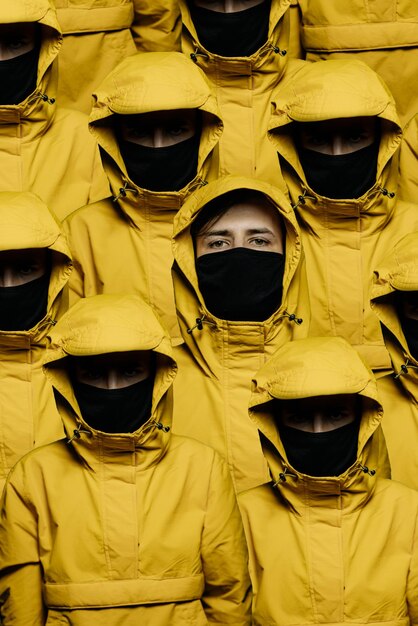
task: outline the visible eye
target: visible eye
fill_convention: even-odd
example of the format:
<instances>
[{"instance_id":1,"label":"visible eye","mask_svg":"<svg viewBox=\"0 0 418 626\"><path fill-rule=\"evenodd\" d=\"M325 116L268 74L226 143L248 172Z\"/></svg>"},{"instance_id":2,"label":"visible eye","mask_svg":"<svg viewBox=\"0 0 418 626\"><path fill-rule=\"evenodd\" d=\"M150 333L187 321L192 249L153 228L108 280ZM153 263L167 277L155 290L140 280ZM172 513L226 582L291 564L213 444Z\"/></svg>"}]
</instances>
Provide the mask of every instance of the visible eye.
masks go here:
<instances>
[{"instance_id":1,"label":"visible eye","mask_svg":"<svg viewBox=\"0 0 418 626\"><path fill-rule=\"evenodd\" d=\"M285 418L287 423L302 424L304 424L310 421L311 421L310 418L302 413L301 414L297 413L299 414L286 414Z\"/></svg>"},{"instance_id":2,"label":"visible eye","mask_svg":"<svg viewBox=\"0 0 418 626\"><path fill-rule=\"evenodd\" d=\"M208 247L212 249L218 249L228 246L228 242L224 240L215 240L208 243Z\"/></svg>"},{"instance_id":3,"label":"visible eye","mask_svg":"<svg viewBox=\"0 0 418 626\"><path fill-rule=\"evenodd\" d=\"M140 138L144 138L151 135L150 131L144 128L136 127L126 128L126 135L130 137Z\"/></svg>"},{"instance_id":4,"label":"visible eye","mask_svg":"<svg viewBox=\"0 0 418 626\"><path fill-rule=\"evenodd\" d=\"M259 238L254 238L249 241L249 243L250 243L257 247L262 247L267 246L271 243L270 240L269 240L265 238L261 238L257 237Z\"/></svg>"},{"instance_id":5,"label":"visible eye","mask_svg":"<svg viewBox=\"0 0 418 626\"><path fill-rule=\"evenodd\" d=\"M167 133L172 136L176 136L174 137L180 136L185 133L189 132L189 127L185 124L180 123L178 124L174 124L167 128Z\"/></svg>"},{"instance_id":6,"label":"visible eye","mask_svg":"<svg viewBox=\"0 0 418 626\"><path fill-rule=\"evenodd\" d=\"M137 367L139 368L127 368L122 371L122 375L126 378L132 378L143 374L144 372L143 368Z\"/></svg>"},{"instance_id":7,"label":"visible eye","mask_svg":"<svg viewBox=\"0 0 418 626\"><path fill-rule=\"evenodd\" d=\"M317 133L319 134L309 135L307 138L308 143L309 143L316 146L322 146L328 144L330 140L328 136L324 134L321 134Z\"/></svg>"},{"instance_id":8,"label":"visible eye","mask_svg":"<svg viewBox=\"0 0 418 626\"><path fill-rule=\"evenodd\" d=\"M335 407L328 410L328 418L332 421L339 421L349 417L349 412L344 409L340 407Z\"/></svg>"},{"instance_id":9,"label":"visible eye","mask_svg":"<svg viewBox=\"0 0 418 626\"><path fill-rule=\"evenodd\" d=\"M28 276L36 272L41 268L38 264L24 264L19 266L18 270L19 274L23 275L24 276Z\"/></svg>"},{"instance_id":10,"label":"visible eye","mask_svg":"<svg viewBox=\"0 0 418 626\"><path fill-rule=\"evenodd\" d=\"M80 372L80 377L85 380L94 381L96 381L102 378L104 374L103 370L97 369L81 369Z\"/></svg>"},{"instance_id":11,"label":"visible eye","mask_svg":"<svg viewBox=\"0 0 418 626\"><path fill-rule=\"evenodd\" d=\"M20 49L23 47L27 46L30 42L30 40L25 38L16 37L16 38L7 40L7 44L8 48L15 51Z\"/></svg>"}]
</instances>

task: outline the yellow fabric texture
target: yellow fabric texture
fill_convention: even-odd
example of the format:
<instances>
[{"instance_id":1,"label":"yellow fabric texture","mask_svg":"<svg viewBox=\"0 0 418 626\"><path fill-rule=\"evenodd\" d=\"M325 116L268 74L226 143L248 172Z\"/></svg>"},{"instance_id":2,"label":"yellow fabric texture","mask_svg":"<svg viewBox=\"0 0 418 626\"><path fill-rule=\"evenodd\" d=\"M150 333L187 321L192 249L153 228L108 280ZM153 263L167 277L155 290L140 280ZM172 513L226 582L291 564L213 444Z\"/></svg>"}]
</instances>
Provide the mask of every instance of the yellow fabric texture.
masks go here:
<instances>
[{"instance_id":1,"label":"yellow fabric texture","mask_svg":"<svg viewBox=\"0 0 418 626\"><path fill-rule=\"evenodd\" d=\"M181 24L179 7L174 0L111 0L54 0L58 17L64 37L63 46L59 56L59 86L58 97L61 104L89 114L92 106L92 94L105 78L123 59L137 51L161 51L180 50Z\"/></svg>"},{"instance_id":2,"label":"yellow fabric texture","mask_svg":"<svg viewBox=\"0 0 418 626\"><path fill-rule=\"evenodd\" d=\"M177 348L176 357L179 364L179 374L174 384L174 431L206 443L216 450L227 460L237 493L265 481L267 469L256 430L249 419L247 411L251 378L269 356L281 345L295 337L305 336L309 325L309 311L303 299L307 289L304 279L304 266L299 232L293 212L285 196L271 185L252 179L230 176L212 183L195 193L184 205L175 218L174 229L174 255L173 278L175 297L181 332L185 343ZM202 208L210 201L225 193L236 189L256 190L264 194L276 209L282 220L286 244L286 259L284 275L282 304L277 311L264 322L234 322L220 319L208 312L198 286L193 245L190 228Z\"/></svg>"},{"instance_id":3,"label":"yellow fabric texture","mask_svg":"<svg viewBox=\"0 0 418 626\"><path fill-rule=\"evenodd\" d=\"M262 434L263 449L269 464L270 482L240 495L239 499L250 556L250 569L254 591L253 626L329 623L334 625L351 623L405 625L416 624L418 615L418 534L417 529L418 495L405 486L387 479L380 463L383 440L378 433L382 413L373 376L352 348L341 338L311 338L293 342L281 348L256 376L250 403L250 415ZM360 426L357 461L339 477L310 477L295 470L288 462L269 403L273 399L282 400L339 393L360 394L363 408Z\"/></svg>"},{"instance_id":4,"label":"yellow fabric texture","mask_svg":"<svg viewBox=\"0 0 418 626\"><path fill-rule=\"evenodd\" d=\"M175 310L171 273L172 258L171 241L173 218L186 198L195 189L217 175L217 146L222 129L215 99L203 73L182 53L166 53L140 53L123 61L105 81L95 96L96 102L90 117L90 127L99 144L113 197L85 207L71 215L65 225L73 256L75 269L70 284L70 300L101 293L136 292L153 306L175 342L181 341ZM202 125L197 176L179 192L153 192L140 188L130 180L120 153L112 122L115 114L137 114L160 110L174 110L183 108L201 111Z\"/></svg>"},{"instance_id":5,"label":"yellow fabric texture","mask_svg":"<svg viewBox=\"0 0 418 626\"><path fill-rule=\"evenodd\" d=\"M225 128L220 143L219 176L231 174L261 179L284 189L277 162L277 157L266 138L267 126L271 110L271 92L279 81L285 69L289 39L289 17L288 8L291 0L272 0L270 14L269 33L267 42L253 55L246 57L225 57L214 54L204 48L198 39L190 14L186 0L179 0L183 23L182 50L188 55L201 67L214 87Z\"/></svg>"},{"instance_id":6,"label":"yellow fabric texture","mask_svg":"<svg viewBox=\"0 0 418 626\"><path fill-rule=\"evenodd\" d=\"M418 175L416 166L418 157L418 113L409 122L403 130L403 136L399 152L399 176L398 195L402 200L416 204L418 196Z\"/></svg>"},{"instance_id":7,"label":"yellow fabric texture","mask_svg":"<svg viewBox=\"0 0 418 626\"><path fill-rule=\"evenodd\" d=\"M417 223L418 217L415 206L399 201L396 196L398 175L397 150L401 140L401 131L393 99L378 75L365 64L356 60L308 62L294 61L290 65L288 74L274 94L269 136L278 152L282 170L301 230L309 288L310 306L312 314L310 336L342 336L356 348L374 370L390 369L390 359L385 347L379 323L370 309L370 289L372 277L372 269L384 254ZM311 122L358 116L376 116L380 121L380 144L378 157L376 183L359 199L330 199L319 195L308 186L299 159L293 133L295 122Z\"/></svg>"},{"instance_id":8,"label":"yellow fabric texture","mask_svg":"<svg viewBox=\"0 0 418 626\"><path fill-rule=\"evenodd\" d=\"M51 272L46 316L29 331L0 331L0 489L2 489L9 470L21 457L34 447L62 438L64 434L62 423L56 408L52 387L42 371L42 360L46 348L48 331L68 305L68 292L66 287L72 266L68 247L57 221L42 201L31 192L0 192L0 251L45 248L51 251Z\"/></svg>"},{"instance_id":9,"label":"yellow fabric texture","mask_svg":"<svg viewBox=\"0 0 418 626\"><path fill-rule=\"evenodd\" d=\"M378 379L379 393L384 409L383 429L387 443L393 478L413 488L418 490L418 362L410 353L397 313L396 291L418 291L418 233L415 232L405 236L375 269L371 298L371 306L383 327L385 340L392 361L394 373Z\"/></svg>"},{"instance_id":10,"label":"yellow fabric texture","mask_svg":"<svg viewBox=\"0 0 418 626\"><path fill-rule=\"evenodd\" d=\"M62 43L62 38L52 0L3 0L0 5L0 23L33 22L40 24L42 41L39 59L37 85L36 90L18 105L0 106L0 122L1 126L0 147L2 166L0 170L0 189L4 191L31 191L39 195L61 220L76 208L105 197L108 193L108 186L102 167L97 146L87 129L87 119L83 114L57 106L56 99L57 74L55 61Z\"/></svg>"},{"instance_id":11,"label":"yellow fabric texture","mask_svg":"<svg viewBox=\"0 0 418 626\"><path fill-rule=\"evenodd\" d=\"M320 0L298 0L302 17L301 30L302 45L306 52L306 59L310 61L355 58L365 62L383 78L389 87L396 101L399 115L403 126L416 113L418 106L418 89L416 85L416 75L418 64L418 4L410 0L353 0L344 4Z\"/></svg>"},{"instance_id":12,"label":"yellow fabric texture","mask_svg":"<svg viewBox=\"0 0 418 626\"><path fill-rule=\"evenodd\" d=\"M51 333L51 345L46 361L46 372L57 391L58 405L70 442L60 441L28 454L14 469L5 487L0 524L0 613L4 624L50 624L67 622L75 626L102 626L106 624L180 626L187 624L225 624L249 626L251 598L247 565L247 554L240 516L227 468L214 451L197 442L171 434L171 386L176 370L169 339L150 308L137 296L102 295L82 300L68 311ZM151 415L148 421L134 433L110 434L92 429L82 418L70 384L66 363L68 355L83 356L133 350L151 350L155 353L156 369Z\"/></svg>"}]
</instances>

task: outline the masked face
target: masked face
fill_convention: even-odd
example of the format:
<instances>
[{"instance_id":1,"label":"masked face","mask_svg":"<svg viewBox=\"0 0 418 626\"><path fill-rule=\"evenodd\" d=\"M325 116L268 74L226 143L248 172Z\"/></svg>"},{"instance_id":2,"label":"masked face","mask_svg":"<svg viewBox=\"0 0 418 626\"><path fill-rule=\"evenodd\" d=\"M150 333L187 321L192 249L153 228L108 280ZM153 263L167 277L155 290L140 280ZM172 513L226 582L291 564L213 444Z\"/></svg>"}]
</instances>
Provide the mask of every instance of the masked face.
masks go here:
<instances>
[{"instance_id":1,"label":"masked face","mask_svg":"<svg viewBox=\"0 0 418 626\"><path fill-rule=\"evenodd\" d=\"M197 109L185 109L172 111L161 111L144 114L120 116L118 133L120 150L130 178L139 187L153 191L179 191L197 175L199 144L200 146L200 118Z\"/></svg>"},{"instance_id":2,"label":"masked face","mask_svg":"<svg viewBox=\"0 0 418 626\"><path fill-rule=\"evenodd\" d=\"M110 433L126 433L133 432L140 428L151 416L153 387L154 383L154 366L151 351L132 351L83 357L71 357L70 369L74 392L84 420L94 429Z\"/></svg>"},{"instance_id":3,"label":"masked face","mask_svg":"<svg viewBox=\"0 0 418 626\"><path fill-rule=\"evenodd\" d=\"M398 292L400 298L399 315L403 332L405 336L411 356L416 360L418 360L418 292L405 292Z\"/></svg>"},{"instance_id":4,"label":"masked face","mask_svg":"<svg viewBox=\"0 0 418 626\"><path fill-rule=\"evenodd\" d=\"M0 252L0 330L9 331L19 331L30 330L46 315L50 273L48 251L44 249L28 249L26 250L13 250Z\"/></svg>"},{"instance_id":5,"label":"masked face","mask_svg":"<svg viewBox=\"0 0 418 626\"><path fill-rule=\"evenodd\" d=\"M190 3L190 12L199 40L204 47L211 52L226 57L238 57L249 56L256 52L267 41L269 28L270 0L196 0Z\"/></svg>"},{"instance_id":6,"label":"masked face","mask_svg":"<svg viewBox=\"0 0 418 626\"><path fill-rule=\"evenodd\" d=\"M284 267L284 253L282 226L277 210L263 196L255 197L250 195L248 200L230 206L223 214L212 220L209 215L205 225L197 232L195 240L196 256L196 269L199 287L208 310L219 318L234 321L264 321L273 314L281 304Z\"/></svg>"},{"instance_id":7,"label":"masked face","mask_svg":"<svg viewBox=\"0 0 418 626\"><path fill-rule=\"evenodd\" d=\"M300 123L296 125L296 139L300 161L308 184L315 192L322 196L338 199L348 199L360 197L376 183L377 160L379 147L379 136L376 117L357 117L353 118L328 120L320 122Z\"/></svg>"},{"instance_id":8,"label":"masked face","mask_svg":"<svg viewBox=\"0 0 418 626\"><path fill-rule=\"evenodd\" d=\"M31 23L0 24L0 79L2 86L0 94L0 105L17 105L36 89L39 51L39 40L37 24Z\"/></svg>"},{"instance_id":9,"label":"masked face","mask_svg":"<svg viewBox=\"0 0 418 626\"><path fill-rule=\"evenodd\" d=\"M358 435L361 412L361 406L358 394L338 394L340 395L321 396L278 402L279 409L278 422L280 435L289 463L299 472L312 476L337 476L343 473L354 463L357 457Z\"/></svg>"}]
</instances>

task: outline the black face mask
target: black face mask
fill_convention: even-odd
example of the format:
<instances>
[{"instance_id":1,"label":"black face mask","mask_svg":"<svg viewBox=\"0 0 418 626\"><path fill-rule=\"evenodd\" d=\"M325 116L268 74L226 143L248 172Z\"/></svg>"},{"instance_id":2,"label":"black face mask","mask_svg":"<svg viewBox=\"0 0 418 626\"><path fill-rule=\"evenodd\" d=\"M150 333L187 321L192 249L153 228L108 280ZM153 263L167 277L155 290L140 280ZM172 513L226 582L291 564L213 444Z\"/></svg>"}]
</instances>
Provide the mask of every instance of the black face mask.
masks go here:
<instances>
[{"instance_id":1,"label":"black face mask","mask_svg":"<svg viewBox=\"0 0 418 626\"><path fill-rule=\"evenodd\" d=\"M235 248L231 250L203 255L196 260L196 269L199 287L208 310L218 318L233 321L263 321L267 319L279 308L282 298L282 287L285 259L284 255L273 252L261 252L244 248Z\"/></svg>"},{"instance_id":2,"label":"black face mask","mask_svg":"<svg viewBox=\"0 0 418 626\"><path fill-rule=\"evenodd\" d=\"M39 321L45 317L47 310L49 282L50 278L50 271L41 276L41 277L21 285L9 287L0 287L0 330L5 331L23 331L32 329Z\"/></svg>"},{"instance_id":3,"label":"black face mask","mask_svg":"<svg viewBox=\"0 0 418 626\"><path fill-rule=\"evenodd\" d=\"M179 191L189 183L197 175L198 156L200 141L200 133L196 133L189 139L167 147L156 148L145 146L121 139L119 143L120 150L130 178L139 187L152 191L160 192L165 191Z\"/></svg>"},{"instance_id":4,"label":"black face mask","mask_svg":"<svg viewBox=\"0 0 418 626\"><path fill-rule=\"evenodd\" d=\"M250 56L265 44L268 38L270 7L271 2L268 0L246 10L230 13L219 12L195 6L191 1L190 6L190 12L200 43L209 51L220 56L231 57L239 57Z\"/></svg>"},{"instance_id":5,"label":"black face mask","mask_svg":"<svg viewBox=\"0 0 418 626\"><path fill-rule=\"evenodd\" d=\"M379 147L379 141L355 152L339 155L333 155L323 154L315 151L300 147L298 151L301 164L308 184L314 192L322 196L335 199L352 199L360 197L376 183L377 162Z\"/></svg>"},{"instance_id":6,"label":"black face mask","mask_svg":"<svg viewBox=\"0 0 418 626\"><path fill-rule=\"evenodd\" d=\"M37 77L39 53L39 46L36 46L33 50L11 59L0 61L0 105L14 105L18 104L24 100L35 90L37 83Z\"/></svg>"},{"instance_id":7,"label":"black face mask","mask_svg":"<svg viewBox=\"0 0 418 626\"><path fill-rule=\"evenodd\" d=\"M406 339L410 353L415 360L418 360L418 320L401 315L400 318L402 329Z\"/></svg>"},{"instance_id":8,"label":"black face mask","mask_svg":"<svg viewBox=\"0 0 418 626\"><path fill-rule=\"evenodd\" d=\"M279 426L280 435L289 463L299 472L312 476L338 476L345 472L356 460L357 456L359 425L359 419L346 425L331 431L316 433L303 431L298 429L282 425Z\"/></svg>"},{"instance_id":9,"label":"black face mask","mask_svg":"<svg viewBox=\"0 0 418 626\"><path fill-rule=\"evenodd\" d=\"M105 389L86 384L73 380L73 389L83 418L92 428L108 433L131 433L139 429L151 416L153 385L154 387L154 375L144 380L126 387L115 389Z\"/></svg>"}]
</instances>

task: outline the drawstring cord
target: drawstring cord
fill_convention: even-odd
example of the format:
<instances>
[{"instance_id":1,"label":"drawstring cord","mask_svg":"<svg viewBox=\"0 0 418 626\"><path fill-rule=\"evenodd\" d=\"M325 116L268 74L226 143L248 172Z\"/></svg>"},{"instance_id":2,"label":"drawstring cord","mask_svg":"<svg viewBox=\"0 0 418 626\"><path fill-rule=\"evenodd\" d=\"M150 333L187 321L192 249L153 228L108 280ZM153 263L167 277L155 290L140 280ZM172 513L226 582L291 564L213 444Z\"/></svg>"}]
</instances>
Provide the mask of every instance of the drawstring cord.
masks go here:
<instances>
[{"instance_id":1,"label":"drawstring cord","mask_svg":"<svg viewBox=\"0 0 418 626\"><path fill-rule=\"evenodd\" d=\"M203 323L210 325L215 326L215 324L206 320L206 316L205 314L200 317L201 318L196 318L196 324L193 326L187 329L187 333L190 334L197 328L200 331L204 330L203 329Z\"/></svg>"},{"instance_id":2,"label":"drawstring cord","mask_svg":"<svg viewBox=\"0 0 418 626\"><path fill-rule=\"evenodd\" d=\"M283 472L280 472L277 480L273 482L273 487L277 488L280 484L287 482L287 477L293 478L297 478L297 475L289 471L290 470L286 467L285 467Z\"/></svg>"},{"instance_id":3,"label":"drawstring cord","mask_svg":"<svg viewBox=\"0 0 418 626\"><path fill-rule=\"evenodd\" d=\"M303 194L298 196L298 200L296 204L292 205L292 207L294 210L298 208L301 204L302 205L306 204L306 199L309 199L316 202L317 198L308 194L306 188L303 192Z\"/></svg>"},{"instance_id":4,"label":"drawstring cord","mask_svg":"<svg viewBox=\"0 0 418 626\"><path fill-rule=\"evenodd\" d=\"M91 436L91 432L89 430L83 429L81 423L78 423L76 429L74 429L72 437L71 437L67 440L67 444L71 443L73 440L77 439L77 440L81 438L81 434L83 433Z\"/></svg>"},{"instance_id":5,"label":"drawstring cord","mask_svg":"<svg viewBox=\"0 0 418 626\"><path fill-rule=\"evenodd\" d=\"M373 476L376 474L376 470L372 469L370 469L366 466L364 466L360 464L360 467L363 472L371 476Z\"/></svg>"},{"instance_id":6,"label":"drawstring cord","mask_svg":"<svg viewBox=\"0 0 418 626\"><path fill-rule=\"evenodd\" d=\"M166 433L170 431L170 427L168 426L164 426L162 423L155 420L151 420L150 424L153 424L157 429Z\"/></svg>"},{"instance_id":7,"label":"drawstring cord","mask_svg":"<svg viewBox=\"0 0 418 626\"><path fill-rule=\"evenodd\" d=\"M391 192L386 189L387 188L380 187L378 188L380 192L383 196L386 196L392 199L393 198L395 197L395 192Z\"/></svg>"},{"instance_id":8,"label":"drawstring cord","mask_svg":"<svg viewBox=\"0 0 418 626\"><path fill-rule=\"evenodd\" d=\"M125 182L123 187L119 188L119 193L115 196L113 196L112 200L113 202L117 202L121 197L126 197L127 193L127 191L130 191L136 194L137 193L137 189L131 188L128 186L129 182Z\"/></svg>"},{"instance_id":9,"label":"drawstring cord","mask_svg":"<svg viewBox=\"0 0 418 626\"><path fill-rule=\"evenodd\" d=\"M277 46L271 43L269 43L269 49L274 50L272 51L276 54L278 54L283 57L287 55L287 50L283 49L281 49Z\"/></svg>"},{"instance_id":10,"label":"drawstring cord","mask_svg":"<svg viewBox=\"0 0 418 626\"><path fill-rule=\"evenodd\" d=\"M47 103L51 105L53 105L56 101L56 99L54 98L50 98L46 93L38 92L36 97Z\"/></svg>"},{"instance_id":11,"label":"drawstring cord","mask_svg":"<svg viewBox=\"0 0 418 626\"><path fill-rule=\"evenodd\" d=\"M299 317L297 317L295 313L293 313L291 314L286 311L284 311L283 314L280 319L287 318L288 318L290 322L294 322L295 324L300 325L303 323L303 319Z\"/></svg>"},{"instance_id":12,"label":"drawstring cord","mask_svg":"<svg viewBox=\"0 0 418 626\"><path fill-rule=\"evenodd\" d=\"M394 377L395 380L399 378L404 374L408 374L409 370L408 368L417 369L418 371L418 367L412 364L408 358L406 361L406 363L401 365L400 370Z\"/></svg>"},{"instance_id":13,"label":"drawstring cord","mask_svg":"<svg viewBox=\"0 0 418 626\"><path fill-rule=\"evenodd\" d=\"M206 60L210 57L208 55L202 52L199 52L199 48L197 46L195 50L193 53L190 53L190 58L191 58L193 62L197 63L198 62L198 58L199 56Z\"/></svg>"}]
</instances>

